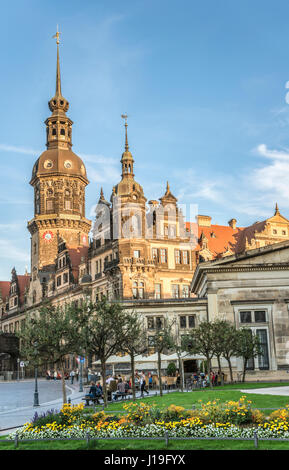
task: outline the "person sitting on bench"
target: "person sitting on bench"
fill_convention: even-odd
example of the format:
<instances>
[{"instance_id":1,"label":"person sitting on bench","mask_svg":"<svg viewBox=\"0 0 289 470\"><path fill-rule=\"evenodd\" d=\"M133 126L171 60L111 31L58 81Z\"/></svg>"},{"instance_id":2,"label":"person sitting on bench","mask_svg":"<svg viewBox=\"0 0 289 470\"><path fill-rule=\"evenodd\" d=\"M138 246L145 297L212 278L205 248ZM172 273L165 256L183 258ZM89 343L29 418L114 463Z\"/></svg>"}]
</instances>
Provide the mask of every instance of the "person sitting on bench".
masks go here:
<instances>
[{"instance_id":1,"label":"person sitting on bench","mask_svg":"<svg viewBox=\"0 0 289 470\"><path fill-rule=\"evenodd\" d=\"M124 397L125 395L125 382L122 381L122 379L119 379L119 381L117 385L117 390L115 394L114 392L113 399L113 400L117 400L118 397Z\"/></svg>"},{"instance_id":2,"label":"person sitting on bench","mask_svg":"<svg viewBox=\"0 0 289 470\"><path fill-rule=\"evenodd\" d=\"M101 396L94 382L91 382L91 386L89 390L89 393L85 395L86 403L88 406L89 404L89 400L96 401L97 404L99 404L99 397Z\"/></svg>"}]
</instances>

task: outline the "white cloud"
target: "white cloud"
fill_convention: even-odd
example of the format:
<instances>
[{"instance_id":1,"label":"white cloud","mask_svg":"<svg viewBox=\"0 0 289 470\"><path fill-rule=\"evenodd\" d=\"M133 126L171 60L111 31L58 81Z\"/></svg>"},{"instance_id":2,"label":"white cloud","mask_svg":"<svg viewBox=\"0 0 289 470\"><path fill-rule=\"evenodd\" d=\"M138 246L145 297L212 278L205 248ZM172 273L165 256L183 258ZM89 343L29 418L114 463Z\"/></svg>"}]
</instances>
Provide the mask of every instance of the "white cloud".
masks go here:
<instances>
[{"instance_id":1,"label":"white cloud","mask_svg":"<svg viewBox=\"0 0 289 470\"><path fill-rule=\"evenodd\" d=\"M38 155L42 153L42 151L36 150L31 148L8 145L4 144L0 144L0 151L6 152L10 152L23 154L34 155Z\"/></svg>"},{"instance_id":2,"label":"white cloud","mask_svg":"<svg viewBox=\"0 0 289 470\"><path fill-rule=\"evenodd\" d=\"M10 239L0 239L0 259L9 259L12 263L16 261L17 262L29 262L30 258L30 253L17 248L17 243L15 240L14 242Z\"/></svg>"}]
</instances>

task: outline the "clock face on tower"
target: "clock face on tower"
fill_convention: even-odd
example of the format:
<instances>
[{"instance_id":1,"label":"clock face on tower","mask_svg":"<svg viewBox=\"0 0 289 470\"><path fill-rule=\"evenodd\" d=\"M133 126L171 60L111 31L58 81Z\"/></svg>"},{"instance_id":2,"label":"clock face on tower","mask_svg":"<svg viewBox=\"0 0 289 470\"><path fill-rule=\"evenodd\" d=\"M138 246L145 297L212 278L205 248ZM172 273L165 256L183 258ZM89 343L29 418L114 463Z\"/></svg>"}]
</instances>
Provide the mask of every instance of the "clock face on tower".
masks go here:
<instances>
[{"instance_id":1,"label":"clock face on tower","mask_svg":"<svg viewBox=\"0 0 289 470\"><path fill-rule=\"evenodd\" d=\"M53 233L50 231L46 231L45 233L44 231L43 238L46 242L51 242L53 238Z\"/></svg>"}]
</instances>

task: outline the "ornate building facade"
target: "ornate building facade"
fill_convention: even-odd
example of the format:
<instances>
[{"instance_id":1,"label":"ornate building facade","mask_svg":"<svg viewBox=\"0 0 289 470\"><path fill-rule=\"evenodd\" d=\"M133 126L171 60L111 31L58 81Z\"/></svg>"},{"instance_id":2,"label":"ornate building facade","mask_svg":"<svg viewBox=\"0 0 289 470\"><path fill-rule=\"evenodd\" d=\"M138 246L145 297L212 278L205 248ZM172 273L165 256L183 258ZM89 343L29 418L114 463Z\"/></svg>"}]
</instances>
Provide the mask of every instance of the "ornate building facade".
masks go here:
<instances>
[{"instance_id":1,"label":"ornate building facade","mask_svg":"<svg viewBox=\"0 0 289 470\"><path fill-rule=\"evenodd\" d=\"M289 220L282 216L277 205L273 216L264 221L255 223L248 227L237 227L237 220L232 218L226 226L212 224L211 216L197 215L195 223L187 222L168 183L164 195L158 200L147 200L142 187L135 178L134 158L129 148L128 137L127 116L122 116L125 120L125 144L121 159L121 180L113 186L109 202L105 198L101 188L94 221L85 218L85 191L88 181L84 163L72 150L72 120L66 115L70 103L62 96L59 51L59 37L57 32L56 94L49 101L50 116L46 120L46 149L35 162L30 183L34 192L34 217L27 223L31 238L31 271L19 276L13 267L11 280L0 281L0 330L6 333L13 333L19 329L27 316L48 299L55 304L78 300L88 293L94 301L105 295L108 299L121 301L129 308L137 309L145 318L149 337L153 334L157 324L166 316L176 319L180 336L196 326L201 320L214 318L212 305L218 306L216 313L228 312L210 296L215 285L198 280L208 266L222 266L247 254L289 240ZM277 362L271 361L269 365L277 370ZM227 316L232 316L232 308Z\"/></svg>"}]
</instances>

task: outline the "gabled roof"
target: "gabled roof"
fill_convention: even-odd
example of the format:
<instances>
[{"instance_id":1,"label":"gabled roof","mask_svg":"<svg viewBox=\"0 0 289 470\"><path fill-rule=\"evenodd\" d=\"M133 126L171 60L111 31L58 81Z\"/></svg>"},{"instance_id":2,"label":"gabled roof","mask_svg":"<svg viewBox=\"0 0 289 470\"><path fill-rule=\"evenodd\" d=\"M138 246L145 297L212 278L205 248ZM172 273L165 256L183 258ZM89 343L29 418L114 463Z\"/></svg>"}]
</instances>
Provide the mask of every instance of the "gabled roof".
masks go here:
<instances>
[{"instance_id":1,"label":"gabled roof","mask_svg":"<svg viewBox=\"0 0 289 470\"><path fill-rule=\"evenodd\" d=\"M240 236L244 228L235 228L235 229L230 226L214 225L210 226L198 226L198 242L195 248L196 251L200 251L202 249L201 245L199 241L205 236L207 240L207 247L212 254L215 259L219 254L225 253L229 250L235 253ZM190 229L190 223L186 223L186 228Z\"/></svg>"}]
</instances>

